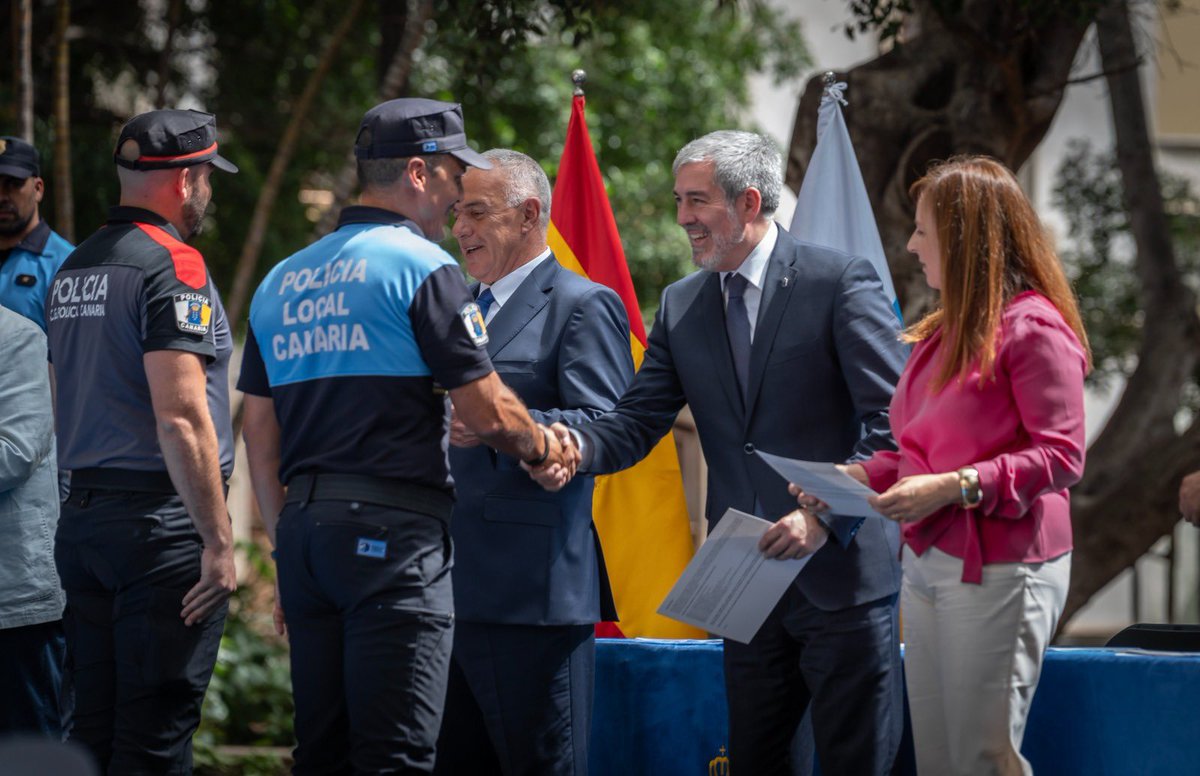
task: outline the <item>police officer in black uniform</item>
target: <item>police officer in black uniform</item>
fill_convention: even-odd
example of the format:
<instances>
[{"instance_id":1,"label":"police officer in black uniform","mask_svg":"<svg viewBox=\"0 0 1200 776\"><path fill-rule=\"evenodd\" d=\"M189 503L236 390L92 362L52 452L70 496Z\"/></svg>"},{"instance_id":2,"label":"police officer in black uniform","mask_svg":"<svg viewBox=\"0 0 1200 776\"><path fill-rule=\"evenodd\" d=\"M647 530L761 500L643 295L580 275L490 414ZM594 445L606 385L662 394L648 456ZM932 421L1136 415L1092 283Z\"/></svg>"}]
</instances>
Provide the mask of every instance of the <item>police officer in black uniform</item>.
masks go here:
<instances>
[{"instance_id":1,"label":"police officer in black uniform","mask_svg":"<svg viewBox=\"0 0 1200 776\"><path fill-rule=\"evenodd\" d=\"M489 169L491 164L467 146L460 106L426 99L398 99L381 104L364 115L356 143L362 204L343 209L337 230L273 268L255 294L239 388L245 392L244 427L252 479L268 531L276 543L281 602L289 633L296 714L295 774L431 772L444 701L453 627L449 521L454 497L447 459L448 391L460 419L490 445L535 467L559 464L573 472L575 453L532 419L491 368L483 319L455 262L431 240L441 239L448 213L459 198L466 164Z\"/></svg>"},{"instance_id":2,"label":"police officer in black uniform","mask_svg":"<svg viewBox=\"0 0 1200 776\"><path fill-rule=\"evenodd\" d=\"M237 168L219 155L214 116L188 110L160 110L136 116L122 128L114 155L121 186L120 206L111 209L107 224L72 252L52 283L46 306L51 358L57 379L56 401L59 465L74 472L57 531L55 560L68 599L64 621L77 696L71 738L89 747L107 774L190 774L191 737L199 722L201 702L214 665L230 593L235 589L231 528L223 491L234 461L226 376L232 344L228 323L201 254L184 242L199 230L211 195L209 177L214 168L236 173Z\"/></svg>"}]
</instances>

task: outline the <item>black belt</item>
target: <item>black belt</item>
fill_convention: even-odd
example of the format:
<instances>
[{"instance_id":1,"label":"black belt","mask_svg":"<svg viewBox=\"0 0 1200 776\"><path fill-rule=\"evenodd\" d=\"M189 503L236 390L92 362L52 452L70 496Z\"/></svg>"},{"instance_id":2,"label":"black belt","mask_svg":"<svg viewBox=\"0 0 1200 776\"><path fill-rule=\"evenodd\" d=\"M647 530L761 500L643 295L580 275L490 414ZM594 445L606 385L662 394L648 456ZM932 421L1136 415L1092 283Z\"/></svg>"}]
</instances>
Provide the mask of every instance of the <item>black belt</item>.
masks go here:
<instances>
[{"instance_id":1,"label":"black belt","mask_svg":"<svg viewBox=\"0 0 1200 776\"><path fill-rule=\"evenodd\" d=\"M304 503L323 500L356 501L411 511L449 521L454 505L454 498L444 491L411 482L363 475L323 473L293 476L287 483L286 503Z\"/></svg>"},{"instance_id":2,"label":"black belt","mask_svg":"<svg viewBox=\"0 0 1200 776\"><path fill-rule=\"evenodd\" d=\"M71 489L99 489L175 495L177 491L167 471L145 471L114 468L85 468L71 470L70 485Z\"/></svg>"}]
</instances>

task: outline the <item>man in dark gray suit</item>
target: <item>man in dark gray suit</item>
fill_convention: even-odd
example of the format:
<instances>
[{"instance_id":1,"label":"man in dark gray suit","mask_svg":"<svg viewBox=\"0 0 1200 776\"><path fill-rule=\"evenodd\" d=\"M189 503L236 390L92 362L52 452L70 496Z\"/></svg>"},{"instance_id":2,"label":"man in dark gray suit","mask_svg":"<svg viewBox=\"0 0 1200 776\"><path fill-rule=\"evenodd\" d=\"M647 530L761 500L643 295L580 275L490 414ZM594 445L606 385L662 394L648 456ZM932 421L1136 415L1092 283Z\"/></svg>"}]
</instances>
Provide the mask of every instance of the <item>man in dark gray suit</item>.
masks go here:
<instances>
[{"instance_id":1,"label":"man in dark gray suit","mask_svg":"<svg viewBox=\"0 0 1200 776\"><path fill-rule=\"evenodd\" d=\"M448 691L436 767L440 774L586 774L594 668L594 622L617 619L592 518L592 476L578 476L557 493L545 492L524 473L516 459L487 447L456 420L452 421L450 462L458 499L450 522L456 558L452 576L457 618ZM533 158L501 148L484 153L492 169L472 169L465 174L454 229L469 273L479 281L472 289L487 323L489 356L502 381L523 400L535 422L586 422L612 408L633 375L628 320L618 294L561 267L547 246L551 191L547 177Z\"/></svg>"},{"instance_id":2,"label":"man in dark gray suit","mask_svg":"<svg viewBox=\"0 0 1200 776\"><path fill-rule=\"evenodd\" d=\"M897 528L886 521L830 516L827 523L795 507L784 482L754 453L758 450L814 461L850 461L893 446L886 409L905 358L895 318L875 270L866 259L798 242L772 221L782 184L780 154L768 138L744 132L720 131L695 140L680 151L673 166L678 220L690 239L694 263L703 269L665 288L642 367L612 413L577 427L586 472L609 473L635 464L668 431L683 405L691 407L709 469L707 516L711 526L731 507L777 520L759 545L769 558L813 557L749 645L726 640L724 662L730 725L730 756L733 773L758 775L790 773L789 742L810 703L817 751L824 773L860 776L888 773L898 746L903 715L896 600L900 577Z\"/></svg>"}]
</instances>

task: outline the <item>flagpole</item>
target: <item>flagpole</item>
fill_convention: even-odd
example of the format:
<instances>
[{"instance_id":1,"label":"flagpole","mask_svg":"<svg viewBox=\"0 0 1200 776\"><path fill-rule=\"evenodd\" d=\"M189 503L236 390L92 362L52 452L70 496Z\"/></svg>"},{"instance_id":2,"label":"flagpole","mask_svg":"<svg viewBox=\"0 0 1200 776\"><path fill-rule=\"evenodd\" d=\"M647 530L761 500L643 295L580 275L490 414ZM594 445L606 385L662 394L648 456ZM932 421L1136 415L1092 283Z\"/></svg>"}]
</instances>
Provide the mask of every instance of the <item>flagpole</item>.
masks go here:
<instances>
[{"instance_id":1,"label":"flagpole","mask_svg":"<svg viewBox=\"0 0 1200 776\"><path fill-rule=\"evenodd\" d=\"M655 611L693 555L693 543L673 433L668 433L642 461L621 473L597 477L592 501L594 519L621 625L610 622L598 624L596 635L662 638L704 638L704 631L661 616ZM559 264L616 292L627 314L631 328L629 346L634 368L641 364L646 345L645 328L601 172L586 125L584 86L587 76L582 69L569 73L574 86L570 116L553 192L547 240Z\"/></svg>"}]
</instances>

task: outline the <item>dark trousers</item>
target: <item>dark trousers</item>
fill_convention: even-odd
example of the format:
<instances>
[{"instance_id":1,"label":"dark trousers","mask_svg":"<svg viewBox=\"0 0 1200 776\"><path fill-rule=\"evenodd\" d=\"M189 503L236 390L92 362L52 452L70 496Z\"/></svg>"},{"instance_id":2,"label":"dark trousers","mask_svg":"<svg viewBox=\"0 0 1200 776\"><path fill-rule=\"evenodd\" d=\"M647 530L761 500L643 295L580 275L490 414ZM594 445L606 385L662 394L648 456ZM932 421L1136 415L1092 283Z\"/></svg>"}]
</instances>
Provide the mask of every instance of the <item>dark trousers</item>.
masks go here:
<instances>
[{"instance_id":1,"label":"dark trousers","mask_svg":"<svg viewBox=\"0 0 1200 776\"><path fill-rule=\"evenodd\" d=\"M453 631L450 540L448 526L440 519L408 511L346 501L317 501L286 504L277 526L277 558L281 599L289 634L296 720L295 774L362 774L433 772L436 739L442 716Z\"/></svg>"},{"instance_id":2,"label":"dark trousers","mask_svg":"<svg viewBox=\"0 0 1200 776\"><path fill-rule=\"evenodd\" d=\"M62 620L10 628L0 629L0 734L20 732L37 734L62 741L67 707L63 677L66 649Z\"/></svg>"},{"instance_id":3,"label":"dark trousers","mask_svg":"<svg viewBox=\"0 0 1200 776\"><path fill-rule=\"evenodd\" d=\"M203 621L187 627L180 615L184 594L199 580L202 543L179 496L118 491L73 489L64 503L57 530L55 558L68 602L64 617L69 665L76 693L73 726L69 738L88 747L105 773L118 774L191 774L192 767L191 737L200 722L200 707L214 666L227 608L225 604Z\"/></svg>"},{"instance_id":4,"label":"dark trousers","mask_svg":"<svg viewBox=\"0 0 1200 776\"><path fill-rule=\"evenodd\" d=\"M594 625L533 626L459 622L456 628L445 715L438 743L437 774L444 776L471 776L479 773L509 776L566 776L587 774L595 666Z\"/></svg>"},{"instance_id":5,"label":"dark trousers","mask_svg":"<svg viewBox=\"0 0 1200 776\"><path fill-rule=\"evenodd\" d=\"M796 729L810 703L814 739L822 773L828 776L881 776L890 772L901 739L903 716L902 677L895 596L843 610L825 611L818 609L793 587L788 590L749 645L724 641L724 669L729 712L731 773L735 776L767 776L792 774L789 750Z\"/></svg>"}]
</instances>

